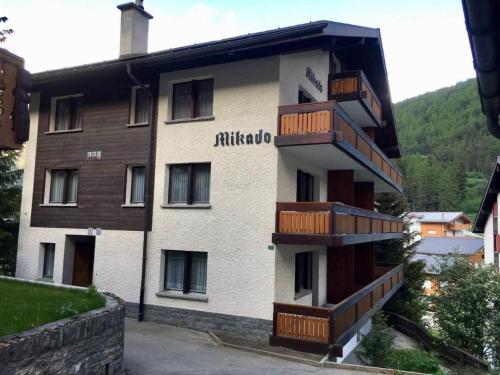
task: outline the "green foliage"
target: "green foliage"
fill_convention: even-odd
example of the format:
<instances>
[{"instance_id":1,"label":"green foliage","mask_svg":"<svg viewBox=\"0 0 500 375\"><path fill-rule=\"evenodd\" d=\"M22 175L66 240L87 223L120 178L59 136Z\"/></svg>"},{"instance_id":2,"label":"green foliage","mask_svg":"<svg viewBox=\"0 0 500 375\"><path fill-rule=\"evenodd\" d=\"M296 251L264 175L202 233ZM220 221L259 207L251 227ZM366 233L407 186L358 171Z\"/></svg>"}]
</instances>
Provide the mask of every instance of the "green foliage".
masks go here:
<instances>
[{"instance_id":1,"label":"green foliage","mask_svg":"<svg viewBox=\"0 0 500 375\"><path fill-rule=\"evenodd\" d=\"M2 43L6 41L8 35L12 34L14 32L13 30L9 28L10 29L0 29L0 43ZM0 23L6 23L8 20L8 18L4 16L0 16Z\"/></svg>"},{"instance_id":2,"label":"green foliage","mask_svg":"<svg viewBox=\"0 0 500 375\"><path fill-rule=\"evenodd\" d=\"M426 305L422 292L422 286L425 280L425 275L424 270L425 264L421 261L413 261L412 258L415 253L419 242L415 240L416 233L409 232L409 224L407 220L404 220L404 227L403 238L383 241L379 241L375 243L375 256L377 262L397 263L404 264L405 279L405 283L388 302L384 307L386 310L395 312L408 318L414 321L420 322L426 310ZM376 207L379 212L389 214L393 216L400 216L407 211L407 203L404 197L398 194L385 193L376 195Z\"/></svg>"},{"instance_id":3,"label":"green foliage","mask_svg":"<svg viewBox=\"0 0 500 375\"><path fill-rule=\"evenodd\" d=\"M395 109L403 155L401 162L401 168L405 176L405 192L412 211L463 211L472 216L476 213L493 163L500 148L500 142L488 132L485 118L481 111L477 90L477 84L474 78L453 86L415 97L396 104Z\"/></svg>"},{"instance_id":4,"label":"green foliage","mask_svg":"<svg viewBox=\"0 0 500 375\"><path fill-rule=\"evenodd\" d=\"M357 354L360 359L374 366L380 367L383 366L386 359L391 353L394 336L387 326L384 315L379 310L372 319L372 328L368 335L362 338L361 349Z\"/></svg>"},{"instance_id":5,"label":"green foliage","mask_svg":"<svg viewBox=\"0 0 500 375\"><path fill-rule=\"evenodd\" d=\"M19 156L19 153L15 151L0 151L0 274L9 275L13 275L15 271L15 266L18 228L20 200L21 200L21 191L20 180L23 172L15 169L15 163Z\"/></svg>"},{"instance_id":6,"label":"green foliage","mask_svg":"<svg viewBox=\"0 0 500 375\"><path fill-rule=\"evenodd\" d=\"M105 303L105 299L99 294L93 294L78 290L54 287L55 286L36 284L7 279L0 279L0 336L6 335L33 328L33 327L51 322L80 313L98 308L103 307Z\"/></svg>"},{"instance_id":7,"label":"green foliage","mask_svg":"<svg viewBox=\"0 0 500 375\"><path fill-rule=\"evenodd\" d=\"M384 362L384 367L390 368L403 371L412 371L438 375L445 374L439 366L440 363L438 359L430 353L413 349L393 349Z\"/></svg>"},{"instance_id":8,"label":"green foliage","mask_svg":"<svg viewBox=\"0 0 500 375\"><path fill-rule=\"evenodd\" d=\"M462 257L457 256L450 258L452 261L443 262L440 266L439 282L441 283L439 297L435 299L436 313L436 320L439 327L441 337L447 342L459 346L481 358L487 359L493 357L500 364L500 276L491 265L476 268Z\"/></svg>"}]
</instances>

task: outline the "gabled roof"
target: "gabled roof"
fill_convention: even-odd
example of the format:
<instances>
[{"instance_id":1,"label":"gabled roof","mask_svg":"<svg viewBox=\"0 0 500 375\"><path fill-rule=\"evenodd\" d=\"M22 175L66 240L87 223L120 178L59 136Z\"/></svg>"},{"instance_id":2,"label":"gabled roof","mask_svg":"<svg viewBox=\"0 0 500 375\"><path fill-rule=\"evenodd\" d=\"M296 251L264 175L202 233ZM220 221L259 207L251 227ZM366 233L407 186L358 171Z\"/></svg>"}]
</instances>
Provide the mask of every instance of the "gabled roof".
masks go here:
<instances>
[{"instance_id":1,"label":"gabled roof","mask_svg":"<svg viewBox=\"0 0 500 375\"><path fill-rule=\"evenodd\" d=\"M492 212L493 203L497 200L497 196L500 191L500 156L497 156L493 168L489 181L484 192L482 201L477 214L473 227L473 232L479 233L483 233L486 222L489 216Z\"/></svg>"},{"instance_id":2,"label":"gabled roof","mask_svg":"<svg viewBox=\"0 0 500 375\"><path fill-rule=\"evenodd\" d=\"M431 223L448 223L456 221L456 220L461 219L466 223L470 223L473 221L463 212L412 212L408 215L412 218L415 218L418 222Z\"/></svg>"},{"instance_id":3,"label":"gabled roof","mask_svg":"<svg viewBox=\"0 0 500 375\"><path fill-rule=\"evenodd\" d=\"M416 253L412 258L413 261L423 261L425 264L424 271L428 274L437 274L441 264L445 263L451 265L454 259L450 257L446 257L434 255L424 254L420 254Z\"/></svg>"},{"instance_id":4,"label":"gabled roof","mask_svg":"<svg viewBox=\"0 0 500 375\"><path fill-rule=\"evenodd\" d=\"M386 126L377 130L376 139L377 143L390 158L400 157L399 143L389 86L381 37L379 29L322 20L293 26L255 33L204 43L181 47L140 55L38 73L33 75L33 91L40 90L44 85L74 79L99 79L99 75L125 72L126 65L130 63L134 71L154 71L163 72L273 55L295 51L302 51L320 48L332 49L347 70L362 69L381 100Z\"/></svg>"},{"instance_id":5,"label":"gabled roof","mask_svg":"<svg viewBox=\"0 0 500 375\"><path fill-rule=\"evenodd\" d=\"M423 254L445 256L451 254L456 254L470 256L481 250L484 246L484 239L452 237L440 237L438 238L423 238L417 247L416 252L418 254Z\"/></svg>"}]
</instances>

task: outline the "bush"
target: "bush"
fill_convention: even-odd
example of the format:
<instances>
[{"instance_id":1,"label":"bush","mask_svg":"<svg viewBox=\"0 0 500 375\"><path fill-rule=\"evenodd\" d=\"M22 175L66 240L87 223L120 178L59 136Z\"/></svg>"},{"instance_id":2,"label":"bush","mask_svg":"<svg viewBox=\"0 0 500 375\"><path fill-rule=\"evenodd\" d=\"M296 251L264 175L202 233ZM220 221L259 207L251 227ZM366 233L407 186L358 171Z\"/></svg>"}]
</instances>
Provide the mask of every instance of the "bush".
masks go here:
<instances>
[{"instance_id":1,"label":"bush","mask_svg":"<svg viewBox=\"0 0 500 375\"><path fill-rule=\"evenodd\" d=\"M431 354L423 351L412 349L393 349L384 362L384 367L405 371L423 372L424 373L440 375L445 374L439 366L439 360Z\"/></svg>"},{"instance_id":2,"label":"bush","mask_svg":"<svg viewBox=\"0 0 500 375\"><path fill-rule=\"evenodd\" d=\"M372 329L363 339L361 343L361 349L356 355L363 361L378 367L383 366L384 362L391 352L394 336L387 326L384 315L379 311L374 315L372 322Z\"/></svg>"}]
</instances>

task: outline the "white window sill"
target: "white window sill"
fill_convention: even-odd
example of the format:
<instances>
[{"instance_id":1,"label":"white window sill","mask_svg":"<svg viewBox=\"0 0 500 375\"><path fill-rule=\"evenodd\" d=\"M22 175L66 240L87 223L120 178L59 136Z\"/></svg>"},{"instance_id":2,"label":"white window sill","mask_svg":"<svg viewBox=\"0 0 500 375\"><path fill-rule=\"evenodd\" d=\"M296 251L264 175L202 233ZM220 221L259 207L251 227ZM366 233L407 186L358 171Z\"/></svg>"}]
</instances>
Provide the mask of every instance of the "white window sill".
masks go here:
<instances>
[{"instance_id":1,"label":"white window sill","mask_svg":"<svg viewBox=\"0 0 500 375\"><path fill-rule=\"evenodd\" d=\"M133 204L135 203L129 203L127 204L122 204L121 207L128 208L143 208L144 206L144 204L142 203Z\"/></svg>"},{"instance_id":2,"label":"white window sill","mask_svg":"<svg viewBox=\"0 0 500 375\"><path fill-rule=\"evenodd\" d=\"M124 125L127 127L137 127L148 126L149 124L149 122L142 122L138 123L131 123Z\"/></svg>"},{"instance_id":3,"label":"white window sill","mask_svg":"<svg viewBox=\"0 0 500 375\"><path fill-rule=\"evenodd\" d=\"M202 117L190 118L176 119L168 120L163 123L168 124L173 124L190 122L194 122L211 121L215 120L215 117L213 116L204 116Z\"/></svg>"},{"instance_id":4,"label":"white window sill","mask_svg":"<svg viewBox=\"0 0 500 375\"><path fill-rule=\"evenodd\" d=\"M53 134L68 133L82 132L84 130L81 128L77 128L79 129L60 130L56 131L54 130L45 132L45 134L49 135Z\"/></svg>"},{"instance_id":5,"label":"white window sill","mask_svg":"<svg viewBox=\"0 0 500 375\"><path fill-rule=\"evenodd\" d=\"M208 297L206 294L198 293L191 293L185 294L180 291L168 290L164 290L156 293L157 297L168 298L190 300L202 302L208 302Z\"/></svg>"},{"instance_id":6,"label":"white window sill","mask_svg":"<svg viewBox=\"0 0 500 375\"><path fill-rule=\"evenodd\" d=\"M190 204L192 205L186 204L162 204L161 206L162 208L171 209L209 209L211 208L211 204Z\"/></svg>"},{"instance_id":7,"label":"white window sill","mask_svg":"<svg viewBox=\"0 0 500 375\"><path fill-rule=\"evenodd\" d=\"M304 289L299 292L300 293L295 293L294 298L294 300L297 300L302 298L310 294L312 294L312 290L310 289Z\"/></svg>"},{"instance_id":8,"label":"white window sill","mask_svg":"<svg viewBox=\"0 0 500 375\"><path fill-rule=\"evenodd\" d=\"M43 203L45 204L40 204L40 207L78 207L78 204L76 203L69 203L65 204L57 203Z\"/></svg>"}]
</instances>

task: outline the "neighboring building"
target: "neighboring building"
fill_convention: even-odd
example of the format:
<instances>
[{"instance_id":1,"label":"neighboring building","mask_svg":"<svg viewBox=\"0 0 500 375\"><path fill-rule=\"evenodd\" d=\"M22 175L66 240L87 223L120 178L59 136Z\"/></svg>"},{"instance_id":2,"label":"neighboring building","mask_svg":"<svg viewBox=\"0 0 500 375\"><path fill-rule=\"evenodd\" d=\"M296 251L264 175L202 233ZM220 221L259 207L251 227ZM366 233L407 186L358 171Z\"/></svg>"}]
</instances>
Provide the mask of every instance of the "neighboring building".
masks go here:
<instances>
[{"instance_id":1,"label":"neighboring building","mask_svg":"<svg viewBox=\"0 0 500 375\"><path fill-rule=\"evenodd\" d=\"M438 274L440 263L450 261L447 256L454 255L460 255L466 257L470 263L477 266L484 264L484 244L482 239L470 238L446 238L423 238L416 249L414 260L421 260L425 262L425 271L428 277L424 284L424 294L429 295L435 295L439 289L435 276Z\"/></svg>"},{"instance_id":2,"label":"neighboring building","mask_svg":"<svg viewBox=\"0 0 500 375\"><path fill-rule=\"evenodd\" d=\"M412 232L418 232L419 234L415 239L426 238L449 237L466 237L468 234L472 220L462 212L412 212L408 215L410 222L409 230Z\"/></svg>"},{"instance_id":3,"label":"neighboring building","mask_svg":"<svg viewBox=\"0 0 500 375\"><path fill-rule=\"evenodd\" d=\"M342 360L359 341L358 332L369 330L371 313L386 302L403 283L403 266L379 267L374 260L374 242L402 237L402 219L374 212L374 193L402 191L402 175L389 159L400 157L398 140L379 30L327 21L316 22L147 54L148 15L139 2L119 6L122 12L121 57L116 60L35 74L32 98L30 139L27 145L16 276L79 285L94 284L125 299L129 315L197 329L223 329L251 335L272 335L272 344L328 353Z\"/></svg>"},{"instance_id":4,"label":"neighboring building","mask_svg":"<svg viewBox=\"0 0 500 375\"><path fill-rule=\"evenodd\" d=\"M479 208L477 216L473 226L473 231L476 233L483 233L484 237L485 261L486 264L494 264L498 271L500 268L500 242L498 218L498 207L500 200L499 194L500 192L500 157L497 157L487 186L485 190L481 204Z\"/></svg>"}]
</instances>

